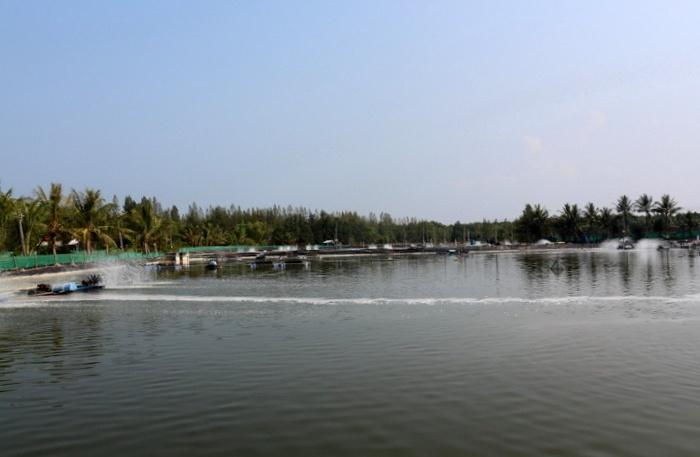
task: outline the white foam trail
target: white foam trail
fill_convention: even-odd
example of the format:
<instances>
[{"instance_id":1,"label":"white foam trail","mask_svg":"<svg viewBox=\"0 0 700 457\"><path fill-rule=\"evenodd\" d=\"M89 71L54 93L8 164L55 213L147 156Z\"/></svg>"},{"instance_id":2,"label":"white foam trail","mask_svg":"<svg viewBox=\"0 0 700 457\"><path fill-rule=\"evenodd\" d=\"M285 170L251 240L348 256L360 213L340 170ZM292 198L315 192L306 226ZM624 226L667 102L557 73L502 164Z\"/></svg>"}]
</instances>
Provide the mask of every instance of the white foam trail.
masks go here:
<instances>
[{"instance_id":1,"label":"white foam trail","mask_svg":"<svg viewBox=\"0 0 700 457\"><path fill-rule=\"evenodd\" d=\"M0 301L0 309L12 309L19 308L42 307L46 307L48 304L48 302L14 302L4 303Z\"/></svg>"},{"instance_id":2,"label":"white foam trail","mask_svg":"<svg viewBox=\"0 0 700 457\"><path fill-rule=\"evenodd\" d=\"M104 282L110 290L140 289L167 286L172 286L177 281L169 280L154 280L154 275L139 264L126 262L106 262L94 268L28 275L6 276L0 277L0 307L4 301L10 301L17 296L18 290L34 288L39 283L60 284L71 281L79 281L88 274L96 273L102 276Z\"/></svg>"},{"instance_id":3,"label":"white foam trail","mask_svg":"<svg viewBox=\"0 0 700 457\"><path fill-rule=\"evenodd\" d=\"M323 305L391 305L395 304L416 305L461 305L494 304L581 304L603 302L652 302L675 303L700 303L700 294L681 296L653 296L631 295L609 296L574 296L535 298L511 297L487 297L483 298L471 297L427 298L335 298L313 297L273 297L251 296L207 296L185 295L145 294L103 294L75 295L59 299L47 297L45 303L88 302L108 301L131 302L184 302L207 303L254 303L258 304L273 303Z\"/></svg>"},{"instance_id":4,"label":"white foam trail","mask_svg":"<svg viewBox=\"0 0 700 457\"><path fill-rule=\"evenodd\" d=\"M167 286L172 286L178 283L175 281L151 281L147 282L136 282L128 284L109 285L109 290L124 290L139 289L160 287Z\"/></svg>"},{"instance_id":5,"label":"white foam trail","mask_svg":"<svg viewBox=\"0 0 700 457\"><path fill-rule=\"evenodd\" d=\"M101 275L103 279L115 276L119 276L119 272L127 268L124 264L120 264L106 263L93 268L63 271L25 275L11 275L0 277L0 293L13 293L20 289L33 288L39 283L60 284L71 281L78 281L88 275L95 273Z\"/></svg>"}]
</instances>

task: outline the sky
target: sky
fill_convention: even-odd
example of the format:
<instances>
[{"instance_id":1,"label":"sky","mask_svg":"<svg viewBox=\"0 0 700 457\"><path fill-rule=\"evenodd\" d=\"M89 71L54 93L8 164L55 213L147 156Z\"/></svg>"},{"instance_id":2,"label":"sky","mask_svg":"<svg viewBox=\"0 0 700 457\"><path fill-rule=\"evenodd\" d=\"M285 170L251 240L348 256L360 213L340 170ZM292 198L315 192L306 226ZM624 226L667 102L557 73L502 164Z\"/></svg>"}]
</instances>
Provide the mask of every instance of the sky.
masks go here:
<instances>
[{"instance_id":1,"label":"sky","mask_svg":"<svg viewBox=\"0 0 700 457\"><path fill-rule=\"evenodd\" d=\"M684 209L700 210L700 26L700 2L660 1L348 1L105 1L35 2L0 0L0 187L29 196L37 186L59 181L68 189L100 188L105 196L156 196L164 205L214 205L267 206L275 204L420 217L447 222L516 217L527 202L542 203L555 215L565 202L612 206L619 195L672 194Z\"/></svg>"}]
</instances>

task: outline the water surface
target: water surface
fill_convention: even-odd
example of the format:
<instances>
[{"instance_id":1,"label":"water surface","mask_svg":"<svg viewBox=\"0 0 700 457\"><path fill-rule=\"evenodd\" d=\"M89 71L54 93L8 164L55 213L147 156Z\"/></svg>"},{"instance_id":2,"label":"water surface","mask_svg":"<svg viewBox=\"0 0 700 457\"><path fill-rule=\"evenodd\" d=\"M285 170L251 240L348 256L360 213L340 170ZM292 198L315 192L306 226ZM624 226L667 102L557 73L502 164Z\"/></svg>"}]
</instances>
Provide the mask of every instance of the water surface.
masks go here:
<instances>
[{"instance_id":1,"label":"water surface","mask_svg":"<svg viewBox=\"0 0 700 457\"><path fill-rule=\"evenodd\" d=\"M100 293L39 300L7 293L0 295L0 446L3 456L244 455L281 456L410 455L611 455L697 455L700 444L700 301L697 279L699 260L680 250L664 254L651 250L624 252L598 250L563 253L476 255L466 258L424 256L313 262L309 267L274 271L229 264L215 273L196 268L185 271L157 271L128 267L106 271L108 289ZM551 271L552 260L559 259L561 271Z\"/></svg>"}]
</instances>

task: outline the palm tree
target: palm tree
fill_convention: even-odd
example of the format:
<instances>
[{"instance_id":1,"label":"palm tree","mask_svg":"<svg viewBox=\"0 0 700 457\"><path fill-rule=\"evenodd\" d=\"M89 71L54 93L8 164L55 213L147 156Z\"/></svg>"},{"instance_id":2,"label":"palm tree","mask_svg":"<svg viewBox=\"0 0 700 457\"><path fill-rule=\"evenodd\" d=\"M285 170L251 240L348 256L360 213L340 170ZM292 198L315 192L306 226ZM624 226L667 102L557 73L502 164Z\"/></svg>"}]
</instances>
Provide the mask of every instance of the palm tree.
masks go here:
<instances>
[{"instance_id":1,"label":"palm tree","mask_svg":"<svg viewBox=\"0 0 700 457\"><path fill-rule=\"evenodd\" d=\"M581 218L579 209L577 204L570 205L569 203L566 203L563 208L560 220L564 230L567 241L578 241L580 233L580 220Z\"/></svg>"},{"instance_id":2,"label":"palm tree","mask_svg":"<svg viewBox=\"0 0 700 457\"><path fill-rule=\"evenodd\" d=\"M112 223L112 227L115 243L118 239L118 248L122 251L124 251L124 241L130 231L122 225L131 214L122 213L117 195L114 195L109 210L109 219Z\"/></svg>"},{"instance_id":3,"label":"palm tree","mask_svg":"<svg viewBox=\"0 0 700 457\"><path fill-rule=\"evenodd\" d=\"M213 246L224 245L227 243L226 236L222 228L214 224L207 222L202 226L203 236L203 241L205 245L209 246Z\"/></svg>"},{"instance_id":4,"label":"palm tree","mask_svg":"<svg viewBox=\"0 0 700 457\"><path fill-rule=\"evenodd\" d=\"M12 196L12 188L4 192L0 188L0 251L7 249L6 242L8 230L11 218L14 213L15 202Z\"/></svg>"},{"instance_id":5,"label":"palm tree","mask_svg":"<svg viewBox=\"0 0 700 457\"><path fill-rule=\"evenodd\" d=\"M181 236L182 240L189 246L200 246L202 242L202 237L201 232L198 226L194 225L188 225L183 229Z\"/></svg>"},{"instance_id":6,"label":"palm tree","mask_svg":"<svg viewBox=\"0 0 700 457\"><path fill-rule=\"evenodd\" d=\"M688 232L688 237L692 237L693 232L697 227L697 221L694 214L690 211L686 211L681 218L679 215L680 222L683 230Z\"/></svg>"},{"instance_id":7,"label":"palm tree","mask_svg":"<svg viewBox=\"0 0 700 457\"><path fill-rule=\"evenodd\" d=\"M163 246L173 249L173 238L175 230L177 230L177 226L176 222L171 219L169 211L165 215L161 220L162 222L160 227L160 231L162 235L163 239Z\"/></svg>"},{"instance_id":8,"label":"palm tree","mask_svg":"<svg viewBox=\"0 0 700 457\"><path fill-rule=\"evenodd\" d=\"M607 237L611 237L614 231L615 227L615 221L612 210L609 208L605 207L600 210L599 220L602 227L606 232Z\"/></svg>"},{"instance_id":9,"label":"palm tree","mask_svg":"<svg viewBox=\"0 0 700 457\"><path fill-rule=\"evenodd\" d=\"M595 233L599 218L598 214L598 210L592 202L590 202L585 205L583 215L586 225L586 230L588 238L589 236Z\"/></svg>"},{"instance_id":10,"label":"palm tree","mask_svg":"<svg viewBox=\"0 0 700 457\"><path fill-rule=\"evenodd\" d=\"M160 229L162 221L155 213L152 202L145 198L135 209L135 217L133 218L134 232L136 238L136 242L142 247L144 253L149 254L151 245Z\"/></svg>"},{"instance_id":11,"label":"palm tree","mask_svg":"<svg viewBox=\"0 0 700 457\"><path fill-rule=\"evenodd\" d=\"M62 204L63 200L62 189L62 184L52 183L49 191L47 194L41 186L37 188L36 193L37 197L47 212L47 219L46 230L44 238L48 240L55 262L57 257L56 244L57 239L63 233L62 222Z\"/></svg>"},{"instance_id":12,"label":"palm tree","mask_svg":"<svg viewBox=\"0 0 700 457\"><path fill-rule=\"evenodd\" d=\"M678 206L676 201L668 194L664 194L659 201L654 204L653 211L660 215L665 229L666 230L670 229L672 220L675 214L679 212L681 208Z\"/></svg>"},{"instance_id":13,"label":"palm tree","mask_svg":"<svg viewBox=\"0 0 700 457\"><path fill-rule=\"evenodd\" d=\"M22 198L16 206L22 220L22 236L24 240L23 247L23 255L30 255L41 241L40 239L35 240L35 235L45 230L42 222L45 216L45 208L40 201Z\"/></svg>"},{"instance_id":14,"label":"palm tree","mask_svg":"<svg viewBox=\"0 0 700 457\"><path fill-rule=\"evenodd\" d=\"M649 231L650 227L651 215L652 210L653 212L653 197L645 193L643 194L635 201L634 206L636 211L645 215L645 231Z\"/></svg>"},{"instance_id":15,"label":"palm tree","mask_svg":"<svg viewBox=\"0 0 700 457\"><path fill-rule=\"evenodd\" d=\"M622 195L618 200L616 206L616 211L620 216L622 220L623 224L623 234L625 237L628 233L628 225L629 217L632 211L632 205L630 199L626 195Z\"/></svg>"},{"instance_id":16,"label":"palm tree","mask_svg":"<svg viewBox=\"0 0 700 457\"><path fill-rule=\"evenodd\" d=\"M520 241L532 242L543 238L546 234L549 222L549 216L548 212L545 208L538 204L535 205L527 204L524 209L519 219L516 221L516 225Z\"/></svg>"},{"instance_id":17,"label":"palm tree","mask_svg":"<svg viewBox=\"0 0 700 457\"><path fill-rule=\"evenodd\" d=\"M83 192L78 192L73 190L71 195L75 210L76 226L71 232L81 240L88 254L92 253L93 239L101 240L108 250L110 245L115 244L111 237L107 234L107 227L104 223L110 205L105 203L104 199L102 198L99 190L87 189Z\"/></svg>"},{"instance_id":18,"label":"palm tree","mask_svg":"<svg viewBox=\"0 0 700 457\"><path fill-rule=\"evenodd\" d=\"M230 235L230 243L234 245L250 245L255 244L254 241L249 238L247 232L247 223L238 223L233 229Z\"/></svg>"}]
</instances>

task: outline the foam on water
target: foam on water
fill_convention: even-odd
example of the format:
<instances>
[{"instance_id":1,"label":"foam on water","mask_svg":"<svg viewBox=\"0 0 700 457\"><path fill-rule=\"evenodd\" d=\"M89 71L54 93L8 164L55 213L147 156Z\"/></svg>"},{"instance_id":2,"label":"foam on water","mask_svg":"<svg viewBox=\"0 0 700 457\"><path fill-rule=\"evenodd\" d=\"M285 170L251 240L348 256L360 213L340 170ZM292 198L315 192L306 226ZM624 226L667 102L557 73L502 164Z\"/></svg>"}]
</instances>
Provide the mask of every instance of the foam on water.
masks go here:
<instances>
[{"instance_id":1,"label":"foam on water","mask_svg":"<svg viewBox=\"0 0 700 457\"><path fill-rule=\"evenodd\" d=\"M599 244L601 245L598 247L603 250L617 250L619 244L619 240L607 240Z\"/></svg>"},{"instance_id":2,"label":"foam on water","mask_svg":"<svg viewBox=\"0 0 700 457\"><path fill-rule=\"evenodd\" d=\"M641 239L636 242L635 247L636 250L647 250L651 249L654 250L658 249L658 247L662 245L662 241L657 239Z\"/></svg>"},{"instance_id":3,"label":"foam on water","mask_svg":"<svg viewBox=\"0 0 700 457\"><path fill-rule=\"evenodd\" d=\"M105 285L110 289L141 289L153 287L172 285L175 281L155 280L155 273L138 264L121 262L106 262L95 268L29 275L7 276L0 278L0 301L11 298L17 291L35 287L37 283L60 284L71 281L79 281L87 275L96 273L101 276Z\"/></svg>"},{"instance_id":4,"label":"foam on water","mask_svg":"<svg viewBox=\"0 0 700 457\"><path fill-rule=\"evenodd\" d=\"M664 243L660 239L650 239L644 238L635 242L633 251L655 250ZM600 244L599 249L604 250L608 250L613 251L618 250L619 240L613 239L611 240L606 240Z\"/></svg>"},{"instance_id":5,"label":"foam on water","mask_svg":"<svg viewBox=\"0 0 700 457\"><path fill-rule=\"evenodd\" d=\"M403 298L367 298L287 297L257 296L209 296L187 295L153 294L96 294L82 295L69 296L59 299L48 297L44 300L23 301L0 303L0 307L15 307L38 306L57 303L100 302L110 301L121 302L156 302L225 303L284 304L329 305L423 305L431 306L442 305L517 304L584 304L602 302L652 302L675 303L700 303L700 294L694 294L682 296L654 296L632 295L598 296L573 296L534 298L514 297L491 297Z\"/></svg>"}]
</instances>

